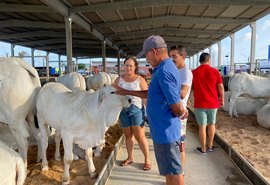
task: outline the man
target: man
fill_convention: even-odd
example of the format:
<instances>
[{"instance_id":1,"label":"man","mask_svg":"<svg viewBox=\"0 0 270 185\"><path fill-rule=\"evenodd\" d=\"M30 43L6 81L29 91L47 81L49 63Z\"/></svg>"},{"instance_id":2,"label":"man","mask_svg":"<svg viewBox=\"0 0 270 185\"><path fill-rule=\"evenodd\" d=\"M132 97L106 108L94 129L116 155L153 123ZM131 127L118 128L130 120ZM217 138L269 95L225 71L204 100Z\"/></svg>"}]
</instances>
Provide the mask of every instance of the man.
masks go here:
<instances>
[{"instance_id":1,"label":"man","mask_svg":"<svg viewBox=\"0 0 270 185\"><path fill-rule=\"evenodd\" d=\"M163 38L159 36L151 36L145 40L143 46L143 50L136 56L141 57L145 56L148 61L154 69L153 71L152 78L148 91L129 91L120 89L115 93L122 94L127 94L141 97L142 98L147 98L147 113L151 134L153 141L155 154L160 174L165 176L167 185L184 185L184 180L182 172L182 168L179 145L180 143L180 132L181 126L179 116L182 119L187 117L187 113L180 99L180 76L178 70L175 65L169 57L166 44Z\"/></svg>"},{"instance_id":2,"label":"man","mask_svg":"<svg viewBox=\"0 0 270 185\"><path fill-rule=\"evenodd\" d=\"M183 104L185 108L186 111L187 109L187 102L190 94L192 82L193 75L190 69L186 67L185 63L185 59L187 54L186 48L180 45L178 46L172 46L170 49L170 56L173 60L173 61L176 65L179 71L181 80L181 88L180 95L181 101ZM182 164L182 169L184 170L186 156L185 155L185 147L186 129L187 119L182 119L180 120L181 124L181 142L180 149Z\"/></svg>"},{"instance_id":3,"label":"man","mask_svg":"<svg viewBox=\"0 0 270 185\"><path fill-rule=\"evenodd\" d=\"M199 136L201 147L197 147L198 152L203 155L207 155L207 150L212 153L213 149L213 143L215 132L215 127L217 110L219 107L224 105L224 88L223 84L222 79L218 70L210 66L210 55L207 53L202 53L199 59L200 65L197 69L193 70L193 79L194 101L195 114L197 122L199 126ZM206 142L206 127L208 134L208 147L207 149Z\"/></svg>"}]
</instances>

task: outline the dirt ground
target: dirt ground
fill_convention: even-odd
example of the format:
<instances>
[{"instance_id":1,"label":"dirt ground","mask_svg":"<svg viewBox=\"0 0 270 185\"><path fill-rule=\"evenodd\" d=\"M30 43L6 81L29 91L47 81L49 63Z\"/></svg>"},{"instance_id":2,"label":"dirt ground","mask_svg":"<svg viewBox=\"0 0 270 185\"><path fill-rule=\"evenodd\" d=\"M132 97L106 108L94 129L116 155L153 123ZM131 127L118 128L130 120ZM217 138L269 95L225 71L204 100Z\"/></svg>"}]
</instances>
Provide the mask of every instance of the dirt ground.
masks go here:
<instances>
[{"instance_id":1,"label":"dirt ground","mask_svg":"<svg viewBox=\"0 0 270 185\"><path fill-rule=\"evenodd\" d=\"M28 161L28 173L27 178L25 182L26 185L57 185L61 184L61 182L63 171L63 160L58 162L54 160L54 156L55 146L50 144L47 150L47 156L49 163L49 171L41 171L41 163L36 163L37 146L33 146L29 148ZM109 128L106 134L106 143L104 148L100 157L95 157L93 158L97 173L99 174L107 160L111 152L114 148L114 146L122 135L122 131L119 126L119 123L114 126ZM76 161L74 160L72 163L70 170L71 181L71 185L90 185L94 184L95 180L90 178L86 161L80 159ZM61 156L63 159L63 148L61 145Z\"/></svg>"},{"instance_id":2,"label":"dirt ground","mask_svg":"<svg viewBox=\"0 0 270 185\"><path fill-rule=\"evenodd\" d=\"M231 118L228 113L220 109L217 116L216 132L228 143L248 161L270 184L270 130L261 127L257 122L256 115L241 115L237 118ZM189 122L189 127L192 131L196 132L198 131L198 127L194 119Z\"/></svg>"}]
</instances>

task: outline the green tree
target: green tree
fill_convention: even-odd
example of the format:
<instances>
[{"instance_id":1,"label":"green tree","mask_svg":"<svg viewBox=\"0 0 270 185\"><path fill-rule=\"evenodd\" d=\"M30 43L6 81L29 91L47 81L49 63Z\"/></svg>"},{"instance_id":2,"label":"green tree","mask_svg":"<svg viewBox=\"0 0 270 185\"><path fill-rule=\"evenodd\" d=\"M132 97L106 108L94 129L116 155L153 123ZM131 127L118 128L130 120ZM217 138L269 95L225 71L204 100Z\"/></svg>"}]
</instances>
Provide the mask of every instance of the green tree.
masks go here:
<instances>
[{"instance_id":1,"label":"green tree","mask_svg":"<svg viewBox=\"0 0 270 185\"><path fill-rule=\"evenodd\" d=\"M78 70L85 70L86 68L86 64L78 64Z\"/></svg>"}]
</instances>

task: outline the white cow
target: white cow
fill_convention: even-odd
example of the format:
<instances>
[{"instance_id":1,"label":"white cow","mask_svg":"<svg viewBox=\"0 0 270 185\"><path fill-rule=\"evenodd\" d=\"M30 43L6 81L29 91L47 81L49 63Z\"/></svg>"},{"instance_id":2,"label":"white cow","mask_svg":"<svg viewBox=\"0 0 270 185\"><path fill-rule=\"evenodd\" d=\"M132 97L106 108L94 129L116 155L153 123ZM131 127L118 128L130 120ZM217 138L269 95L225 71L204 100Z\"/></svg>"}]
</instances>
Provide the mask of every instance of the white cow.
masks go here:
<instances>
[{"instance_id":1,"label":"white cow","mask_svg":"<svg viewBox=\"0 0 270 185\"><path fill-rule=\"evenodd\" d=\"M267 102L267 99L263 98L257 99L255 99L247 97L238 97L236 101L235 105L233 109L233 115L236 115L241 114L246 115L257 114L258 110L262 108ZM230 91L226 91L224 95L224 106L222 107L224 111L228 112L229 111L230 95L231 94Z\"/></svg>"},{"instance_id":2,"label":"white cow","mask_svg":"<svg viewBox=\"0 0 270 185\"><path fill-rule=\"evenodd\" d=\"M76 91L77 93L77 91L86 90L86 85L84 77L78 73L74 72L66 74L65 74L59 77L57 81L57 82L61 83L74 92Z\"/></svg>"},{"instance_id":3,"label":"white cow","mask_svg":"<svg viewBox=\"0 0 270 185\"><path fill-rule=\"evenodd\" d=\"M23 159L22 159L21 155L16 152L7 146L4 142L0 141L0 174L1 184L6 185L23 185L26 178L26 170Z\"/></svg>"},{"instance_id":4,"label":"white cow","mask_svg":"<svg viewBox=\"0 0 270 185\"><path fill-rule=\"evenodd\" d=\"M270 99L267 104L266 104L258 111L257 116L257 121L259 125L265 128L270 129Z\"/></svg>"},{"instance_id":5,"label":"white cow","mask_svg":"<svg viewBox=\"0 0 270 185\"><path fill-rule=\"evenodd\" d=\"M106 85L110 85L112 84L110 75L105 72L100 72L96 74L95 75L88 78L87 80L87 84L88 90L93 89L95 91L102 87L106 84Z\"/></svg>"},{"instance_id":6,"label":"white cow","mask_svg":"<svg viewBox=\"0 0 270 185\"><path fill-rule=\"evenodd\" d=\"M230 99L229 114L232 118L233 114L233 109L235 105L235 103L238 97L242 95L248 95L254 98L265 98L269 97L270 93L270 78L266 78L257 76L251 75L245 72L242 73L233 75L230 79L228 83L228 87L231 92Z\"/></svg>"},{"instance_id":7,"label":"white cow","mask_svg":"<svg viewBox=\"0 0 270 185\"><path fill-rule=\"evenodd\" d=\"M110 72L109 76L111 77L111 82L113 85L114 81L120 76L117 74L111 74Z\"/></svg>"},{"instance_id":8,"label":"white cow","mask_svg":"<svg viewBox=\"0 0 270 185\"><path fill-rule=\"evenodd\" d=\"M100 144L100 142L104 137L104 135L109 126L113 125L117 120L122 109L129 105L130 100L125 96L117 95L113 93L116 89L111 86L106 86L93 93L82 91L77 93L73 93L67 88L61 84L52 82L44 85L40 92L37 102L37 114L42 137L41 143L42 153L42 170L48 170L48 162L46 157L47 139L45 125L47 124L56 129L61 131L61 136L63 141L64 151L64 168L63 183L69 183L69 171L70 165L73 159L73 155L72 151L73 143L78 144L81 148L85 150L85 154L88 164L88 169L92 178L96 176L95 169L92 158L92 147Z\"/></svg>"},{"instance_id":9,"label":"white cow","mask_svg":"<svg viewBox=\"0 0 270 185\"><path fill-rule=\"evenodd\" d=\"M41 86L38 74L36 70L26 62L19 58L0 58L0 119L0 123L8 124L10 129L12 133L15 138L19 148L19 151L22 156L26 166L27 166L27 156L29 133L28 124L33 130L36 137L38 131L34 125L34 109L37 95Z\"/></svg>"},{"instance_id":10,"label":"white cow","mask_svg":"<svg viewBox=\"0 0 270 185\"><path fill-rule=\"evenodd\" d=\"M78 73L74 72L71 73L62 75L62 76L58 78L57 82L58 82L64 85L71 90L73 91L71 92L76 92L86 90L86 85L84 77ZM74 147L74 159L83 158L81 159L86 159L83 157L84 158L80 157L82 156L80 150L76 144ZM56 147L56 151L57 155L55 155L55 160L59 161L61 160L60 155L60 146L57 144L60 142L56 141L57 145ZM103 145L99 146L98 145L94 151L94 156L96 156L96 157L101 155L102 147ZM60 140L58 132L56 135L55 140ZM90 88L89 92L94 92L94 90ZM55 131L57 132L59 131Z\"/></svg>"}]
</instances>

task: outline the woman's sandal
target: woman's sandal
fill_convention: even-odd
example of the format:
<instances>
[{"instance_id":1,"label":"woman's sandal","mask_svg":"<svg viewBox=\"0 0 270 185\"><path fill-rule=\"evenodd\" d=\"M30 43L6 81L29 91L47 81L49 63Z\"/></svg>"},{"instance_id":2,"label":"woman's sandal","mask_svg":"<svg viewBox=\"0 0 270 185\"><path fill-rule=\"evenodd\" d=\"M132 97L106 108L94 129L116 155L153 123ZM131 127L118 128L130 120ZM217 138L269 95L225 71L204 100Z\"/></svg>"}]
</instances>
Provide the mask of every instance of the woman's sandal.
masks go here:
<instances>
[{"instance_id":1,"label":"woman's sandal","mask_svg":"<svg viewBox=\"0 0 270 185\"><path fill-rule=\"evenodd\" d=\"M145 171L147 171L151 169L151 164L149 163L145 163L143 169Z\"/></svg>"},{"instance_id":2,"label":"woman's sandal","mask_svg":"<svg viewBox=\"0 0 270 185\"><path fill-rule=\"evenodd\" d=\"M122 166L126 166L133 163L133 161L130 161L126 159L126 160L123 161L119 164Z\"/></svg>"}]
</instances>

